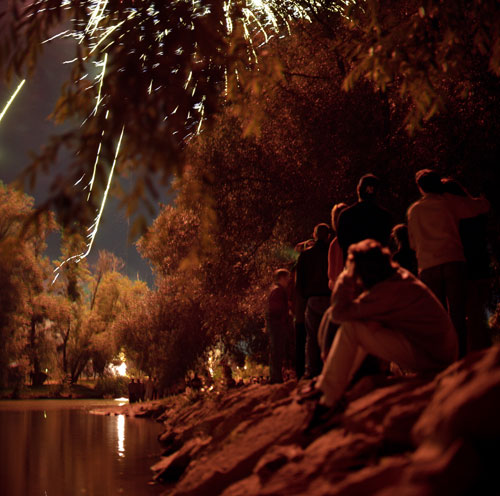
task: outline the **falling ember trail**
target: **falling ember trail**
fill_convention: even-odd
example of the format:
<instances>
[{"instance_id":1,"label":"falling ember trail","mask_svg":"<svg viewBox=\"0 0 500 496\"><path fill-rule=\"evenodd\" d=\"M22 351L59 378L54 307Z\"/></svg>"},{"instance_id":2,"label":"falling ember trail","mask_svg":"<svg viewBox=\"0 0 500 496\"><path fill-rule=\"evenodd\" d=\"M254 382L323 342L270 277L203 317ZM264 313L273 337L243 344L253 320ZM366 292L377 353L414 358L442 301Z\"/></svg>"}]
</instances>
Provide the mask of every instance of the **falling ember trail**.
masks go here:
<instances>
[{"instance_id":1,"label":"falling ember trail","mask_svg":"<svg viewBox=\"0 0 500 496\"><path fill-rule=\"evenodd\" d=\"M0 122L1 122L7 111L22 88L24 84L26 81L26 79L23 79L19 84L18 86L8 101L4 108L0 114Z\"/></svg>"},{"instance_id":2,"label":"falling ember trail","mask_svg":"<svg viewBox=\"0 0 500 496\"><path fill-rule=\"evenodd\" d=\"M54 284L58 277L60 269L68 262L73 260L77 263L88 256L92 248L99 226L108 196L112 181L117 160L120 150L122 141L124 134L125 126L123 126L117 145L113 162L109 175L107 184L103 196L99 210L93 224L89 229L90 233L88 236L87 248L85 252L72 256L63 261L54 271L55 276L51 284Z\"/></svg>"}]
</instances>

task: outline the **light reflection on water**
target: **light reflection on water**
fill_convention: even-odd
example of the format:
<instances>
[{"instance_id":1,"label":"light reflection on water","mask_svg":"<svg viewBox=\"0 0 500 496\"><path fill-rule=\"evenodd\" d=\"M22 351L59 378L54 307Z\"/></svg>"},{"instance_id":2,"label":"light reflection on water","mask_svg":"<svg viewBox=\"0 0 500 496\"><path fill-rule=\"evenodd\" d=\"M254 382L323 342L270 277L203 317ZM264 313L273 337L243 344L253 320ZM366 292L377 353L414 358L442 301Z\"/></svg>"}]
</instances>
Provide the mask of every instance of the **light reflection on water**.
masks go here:
<instances>
[{"instance_id":1,"label":"light reflection on water","mask_svg":"<svg viewBox=\"0 0 500 496\"><path fill-rule=\"evenodd\" d=\"M120 457L124 457L125 455L124 443L125 439L125 416L123 415L118 415L117 417L116 415L117 423L117 427L118 449L118 454Z\"/></svg>"},{"instance_id":2,"label":"light reflection on water","mask_svg":"<svg viewBox=\"0 0 500 496\"><path fill-rule=\"evenodd\" d=\"M161 448L156 438L162 427L151 421L120 416L106 416L89 414L87 409L104 404L78 400L40 400L27 402L0 402L0 494L8 496L50 496L81 495L92 496L123 495L127 496L154 495L162 493L162 487L147 485L152 475L148 468L157 461Z\"/></svg>"}]
</instances>

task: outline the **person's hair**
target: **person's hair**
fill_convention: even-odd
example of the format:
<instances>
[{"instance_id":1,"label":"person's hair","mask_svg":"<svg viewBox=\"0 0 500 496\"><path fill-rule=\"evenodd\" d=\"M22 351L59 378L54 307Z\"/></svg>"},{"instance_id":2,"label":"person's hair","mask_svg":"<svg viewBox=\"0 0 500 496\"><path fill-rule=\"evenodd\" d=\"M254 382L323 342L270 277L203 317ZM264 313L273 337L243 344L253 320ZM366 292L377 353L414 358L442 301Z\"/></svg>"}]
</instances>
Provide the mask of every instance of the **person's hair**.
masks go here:
<instances>
[{"instance_id":1,"label":"person's hair","mask_svg":"<svg viewBox=\"0 0 500 496\"><path fill-rule=\"evenodd\" d=\"M424 169L418 171L415 176L416 182L420 189L425 193L435 193L440 194L444 192L443 184L442 183L440 174L434 170L428 169Z\"/></svg>"},{"instance_id":2,"label":"person's hair","mask_svg":"<svg viewBox=\"0 0 500 496\"><path fill-rule=\"evenodd\" d=\"M398 248L409 247L409 239L408 228L406 224L401 223L394 226L391 232L391 236Z\"/></svg>"},{"instance_id":3,"label":"person's hair","mask_svg":"<svg viewBox=\"0 0 500 496\"><path fill-rule=\"evenodd\" d=\"M376 284L390 277L397 270L391 259L391 255L389 249L382 246L379 242L372 239L367 239L350 246L348 251L349 255L353 257L355 268L355 272L360 278L365 288L368 289L372 287Z\"/></svg>"},{"instance_id":4,"label":"person's hair","mask_svg":"<svg viewBox=\"0 0 500 496\"><path fill-rule=\"evenodd\" d=\"M331 231L329 226L325 223L321 223L321 224L316 225L314 229L313 236L315 240L323 241L327 241L330 235Z\"/></svg>"},{"instance_id":5,"label":"person's hair","mask_svg":"<svg viewBox=\"0 0 500 496\"><path fill-rule=\"evenodd\" d=\"M337 230L338 222L340 215L348 206L346 203L338 203L333 206L333 207L331 211L331 217L332 227L335 231Z\"/></svg>"},{"instance_id":6,"label":"person's hair","mask_svg":"<svg viewBox=\"0 0 500 496\"><path fill-rule=\"evenodd\" d=\"M443 178L442 180L443 192L458 196L466 197L468 194L464 187L455 179L451 178Z\"/></svg>"},{"instance_id":7,"label":"person's hair","mask_svg":"<svg viewBox=\"0 0 500 496\"><path fill-rule=\"evenodd\" d=\"M273 274L273 281L277 284L279 280L284 277L288 277L291 275L289 271L287 269L281 268L282 269L277 269Z\"/></svg>"},{"instance_id":8,"label":"person's hair","mask_svg":"<svg viewBox=\"0 0 500 496\"><path fill-rule=\"evenodd\" d=\"M359 200L369 200L375 198L378 192L380 184L380 181L378 177L372 174L366 174L360 178L357 187L357 192Z\"/></svg>"}]
</instances>

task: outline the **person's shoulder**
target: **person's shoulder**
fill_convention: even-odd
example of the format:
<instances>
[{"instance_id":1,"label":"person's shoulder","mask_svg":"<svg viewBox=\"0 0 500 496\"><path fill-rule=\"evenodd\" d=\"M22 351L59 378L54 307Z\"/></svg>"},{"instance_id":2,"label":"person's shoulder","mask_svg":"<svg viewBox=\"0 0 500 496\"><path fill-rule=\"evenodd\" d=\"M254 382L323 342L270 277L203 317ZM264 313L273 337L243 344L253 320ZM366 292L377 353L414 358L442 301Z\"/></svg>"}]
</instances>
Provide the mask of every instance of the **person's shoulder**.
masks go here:
<instances>
[{"instance_id":1,"label":"person's shoulder","mask_svg":"<svg viewBox=\"0 0 500 496\"><path fill-rule=\"evenodd\" d=\"M274 296L279 294L285 291L283 287L278 284L273 284L270 289L270 296Z\"/></svg>"},{"instance_id":2,"label":"person's shoulder","mask_svg":"<svg viewBox=\"0 0 500 496\"><path fill-rule=\"evenodd\" d=\"M425 197L422 197L420 198L409 206L407 210L407 214L408 216L413 213L419 210L421 206L425 204Z\"/></svg>"},{"instance_id":3,"label":"person's shoulder","mask_svg":"<svg viewBox=\"0 0 500 496\"><path fill-rule=\"evenodd\" d=\"M360 202L357 202L349 206L342 211L339 216L339 223L343 218L344 220L347 218L357 211L359 208Z\"/></svg>"}]
</instances>

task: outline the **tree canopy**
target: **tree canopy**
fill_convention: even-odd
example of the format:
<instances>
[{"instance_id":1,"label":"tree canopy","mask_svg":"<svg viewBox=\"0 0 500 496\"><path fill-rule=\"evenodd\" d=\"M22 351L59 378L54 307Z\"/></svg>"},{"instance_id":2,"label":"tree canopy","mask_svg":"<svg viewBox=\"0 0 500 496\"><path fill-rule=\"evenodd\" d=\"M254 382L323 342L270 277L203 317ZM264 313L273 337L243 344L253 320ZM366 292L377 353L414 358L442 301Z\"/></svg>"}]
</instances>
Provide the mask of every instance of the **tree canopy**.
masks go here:
<instances>
[{"instance_id":1,"label":"tree canopy","mask_svg":"<svg viewBox=\"0 0 500 496\"><path fill-rule=\"evenodd\" d=\"M58 122L77 119L74 129L53 138L35 159L25 176L32 179L41 171L51 167L63 147L69 148L73 156L44 208L55 208L62 224L69 225L77 218L88 225L107 187L110 174L134 174L133 188L120 191L120 182L114 181L114 188L132 212L139 198L148 201L157 196L155 181L159 179L168 185L172 174L183 170L185 145L201 130L208 129L215 115L228 106L235 112L250 119L243 132L259 132L259 114L248 104L247 94L260 95L265 80L278 83L287 75L281 60L269 46L272 41L300 32L307 23L331 41L322 64L334 66L340 62L344 90L352 90L359 79L369 79L375 90L398 92L406 117L404 124L410 132L418 129L446 108L451 98L461 98L465 103L487 87L491 98L496 92L500 70L500 10L495 0L479 0L454 2L403 0L395 3L387 0L346 1L342 0L238 0L234 2L197 0L167 2L151 0L38 0L29 4L14 0L2 12L0 35L0 67L7 80L16 73L22 77L33 69L45 42L59 36L73 39L75 52L70 80L65 83L52 117ZM297 73L312 77L305 62ZM95 192L87 199L90 188Z\"/></svg>"}]
</instances>

